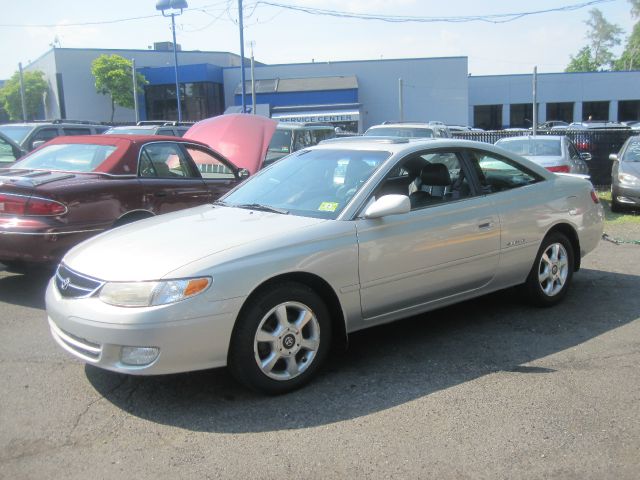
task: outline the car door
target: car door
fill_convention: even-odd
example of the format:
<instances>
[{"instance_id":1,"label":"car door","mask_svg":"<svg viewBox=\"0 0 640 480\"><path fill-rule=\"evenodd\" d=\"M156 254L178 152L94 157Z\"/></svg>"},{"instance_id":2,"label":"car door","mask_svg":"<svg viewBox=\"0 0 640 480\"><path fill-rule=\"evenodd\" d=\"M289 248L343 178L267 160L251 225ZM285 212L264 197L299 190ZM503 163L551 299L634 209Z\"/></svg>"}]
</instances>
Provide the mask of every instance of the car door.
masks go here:
<instances>
[{"instance_id":1,"label":"car door","mask_svg":"<svg viewBox=\"0 0 640 480\"><path fill-rule=\"evenodd\" d=\"M567 140L566 143L568 151L570 161L572 165L572 173L576 173L585 175L589 175L589 169L586 163L581 157L579 153L576 148L571 141Z\"/></svg>"},{"instance_id":2,"label":"car door","mask_svg":"<svg viewBox=\"0 0 640 480\"><path fill-rule=\"evenodd\" d=\"M470 149L464 152L476 173L475 178L485 201L493 203L501 225L500 246L500 261L498 270L493 284L494 288L501 288L524 282L530 270L543 234L542 230L533 219L539 219L544 222L549 216L552 208L547 202L551 195L552 182L545 181L543 177L514 161L495 153L477 149Z\"/></svg>"},{"instance_id":3,"label":"car door","mask_svg":"<svg viewBox=\"0 0 640 480\"><path fill-rule=\"evenodd\" d=\"M499 255L500 229L499 219L491 202L476 194L470 181L471 171L459 151L422 152L399 163L400 172L407 171L417 179L408 187L411 199L416 195L417 189L431 188L421 196L427 200L413 206L410 212L376 219L356 219L359 249L359 266L362 310L365 321L384 321L385 317L409 311L439 300L482 288L490 283L496 271ZM448 178L433 185L419 185L418 175L422 176L426 164L445 164ZM391 173L380 185L378 191L384 191L388 182L400 183Z\"/></svg>"},{"instance_id":4,"label":"car door","mask_svg":"<svg viewBox=\"0 0 640 480\"><path fill-rule=\"evenodd\" d=\"M232 165L225 159L210 150L200 146L192 144L184 144L184 149L197 167L202 177L207 188L210 192L212 199L216 199L226 193L238 184L239 179Z\"/></svg>"},{"instance_id":5,"label":"car door","mask_svg":"<svg viewBox=\"0 0 640 480\"><path fill-rule=\"evenodd\" d=\"M186 208L206 203L211 200L212 196L196 168L189 160L185 152L177 142L160 141L146 144L140 149L138 176L144 192L144 208L159 214Z\"/></svg>"}]
</instances>

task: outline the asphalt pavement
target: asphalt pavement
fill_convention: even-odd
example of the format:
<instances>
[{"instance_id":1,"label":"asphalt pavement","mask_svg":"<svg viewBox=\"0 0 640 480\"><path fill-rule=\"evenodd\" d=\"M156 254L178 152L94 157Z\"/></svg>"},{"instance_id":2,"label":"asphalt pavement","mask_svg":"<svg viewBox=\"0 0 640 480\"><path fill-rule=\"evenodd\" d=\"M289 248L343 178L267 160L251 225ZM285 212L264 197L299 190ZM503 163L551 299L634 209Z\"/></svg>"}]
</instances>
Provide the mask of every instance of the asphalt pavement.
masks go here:
<instances>
[{"instance_id":1,"label":"asphalt pavement","mask_svg":"<svg viewBox=\"0 0 640 480\"><path fill-rule=\"evenodd\" d=\"M93 368L71 358L51 340L42 301L48 273L0 274L0 479L176 479L375 478L638 479L640 466L640 245L603 243L585 259L565 302L551 310L524 306L511 290L352 335L347 352L336 352L319 378L302 390L284 396L266 397L251 393L234 382L225 369L157 377L130 377Z\"/></svg>"}]
</instances>

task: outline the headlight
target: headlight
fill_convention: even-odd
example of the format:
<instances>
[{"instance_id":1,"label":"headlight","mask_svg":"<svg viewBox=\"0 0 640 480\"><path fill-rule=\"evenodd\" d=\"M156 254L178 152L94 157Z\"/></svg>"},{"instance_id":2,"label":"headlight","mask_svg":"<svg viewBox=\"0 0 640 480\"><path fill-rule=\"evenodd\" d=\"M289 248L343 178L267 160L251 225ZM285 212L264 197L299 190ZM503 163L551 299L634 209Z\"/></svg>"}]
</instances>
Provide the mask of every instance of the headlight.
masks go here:
<instances>
[{"instance_id":1,"label":"headlight","mask_svg":"<svg viewBox=\"0 0 640 480\"><path fill-rule=\"evenodd\" d=\"M640 186L640 180L637 176L625 173L620 173L618 176L618 180L619 180L621 184L631 185L636 186L636 185Z\"/></svg>"},{"instance_id":2,"label":"headlight","mask_svg":"<svg viewBox=\"0 0 640 480\"><path fill-rule=\"evenodd\" d=\"M163 305L177 302L197 295L205 291L213 281L209 276L200 278L184 279L162 281L140 282L110 282L105 284L100 291L99 298L104 302L111 305L126 307L142 307Z\"/></svg>"}]
</instances>

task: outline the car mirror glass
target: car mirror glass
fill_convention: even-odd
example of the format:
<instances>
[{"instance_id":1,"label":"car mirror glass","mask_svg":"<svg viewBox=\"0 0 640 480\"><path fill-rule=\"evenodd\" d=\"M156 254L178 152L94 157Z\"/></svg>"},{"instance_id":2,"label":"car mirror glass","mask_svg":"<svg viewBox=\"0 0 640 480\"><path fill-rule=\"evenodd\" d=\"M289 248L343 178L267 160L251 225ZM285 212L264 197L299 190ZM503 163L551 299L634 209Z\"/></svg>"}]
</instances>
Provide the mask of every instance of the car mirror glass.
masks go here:
<instances>
[{"instance_id":1,"label":"car mirror glass","mask_svg":"<svg viewBox=\"0 0 640 480\"><path fill-rule=\"evenodd\" d=\"M609 160L613 161L617 161L618 159L618 155L616 154L610 154L609 156Z\"/></svg>"},{"instance_id":2,"label":"car mirror glass","mask_svg":"<svg viewBox=\"0 0 640 480\"><path fill-rule=\"evenodd\" d=\"M41 146L45 143L45 140L37 140L32 143L32 148L35 149Z\"/></svg>"},{"instance_id":3,"label":"car mirror glass","mask_svg":"<svg viewBox=\"0 0 640 480\"><path fill-rule=\"evenodd\" d=\"M364 218L369 219L379 218L390 215L401 214L408 213L411 209L409 197L405 195L391 194L389 195L385 195L377 200L367 208L364 214Z\"/></svg>"},{"instance_id":4,"label":"car mirror glass","mask_svg":"<svg viewBox=\"0 0 640 480\"><path fill-rule=\"evenodd\" d=\"M250 175L250 174L249 170L243 168L238 171L238 174L239 178L243 180L249 177Z\"/></svg>"}]
</instances>

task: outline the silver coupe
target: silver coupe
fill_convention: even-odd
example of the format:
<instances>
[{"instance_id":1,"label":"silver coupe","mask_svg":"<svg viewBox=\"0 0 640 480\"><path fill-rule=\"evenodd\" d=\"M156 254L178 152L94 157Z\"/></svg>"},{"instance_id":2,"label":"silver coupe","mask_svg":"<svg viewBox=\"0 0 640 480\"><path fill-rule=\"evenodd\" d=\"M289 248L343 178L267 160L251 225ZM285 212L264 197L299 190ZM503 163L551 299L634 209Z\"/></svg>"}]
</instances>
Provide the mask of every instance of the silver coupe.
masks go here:
<instances>
[{"instance_id":1,"label":"silver coupe","mask_svg":"<svg viewBox=\"0 0 640 480\"><path fill-rule=\"evenodd\" d=\"M311 379L329 355L331 342L340 343L351 332L432 310L507 287L519 286L526 298L537 305L552 306L564 298L582 257L596 247L603 230L603 210L589 180L555 174L517 155L486 144L452 139L411 141L407 139L354 137L329 141L295 153L262 170L216 202L120 227L79 244L64 257L47 288L46 303L51 335L61 347L88 364L118 372L141 375L163 374L226 366L241 383L271 395L296 389Z\"/></svg>"}]
</instances>

